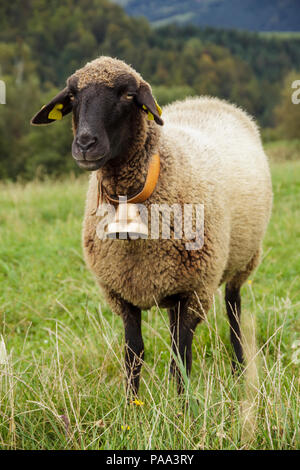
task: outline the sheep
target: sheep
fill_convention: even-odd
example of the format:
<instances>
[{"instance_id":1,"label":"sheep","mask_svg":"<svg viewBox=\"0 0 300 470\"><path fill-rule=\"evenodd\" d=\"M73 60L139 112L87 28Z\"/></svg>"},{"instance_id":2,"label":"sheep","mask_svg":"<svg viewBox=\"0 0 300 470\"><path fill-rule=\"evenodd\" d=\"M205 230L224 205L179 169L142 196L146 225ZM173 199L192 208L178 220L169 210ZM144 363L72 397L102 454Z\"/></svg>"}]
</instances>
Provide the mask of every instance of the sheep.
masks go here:
<instances>
[{"instance_id":1,"label":"sheep","mask_svg":"<svg viewBox=\"0 0 300 470\"><path fill-rule=\"evenodd\" d=\"M184 386L179 364L183 363L189 377L192 364L192 341L196 327L207 314L212 304L214 293L224 282L226 311L229 319L231 340L236 357L232 363L233 370L243 362L240 325L241 307L240 288L259 264L262 242L270 216L272 204L272 187L268 162L262 146L258 128L251 117L239 108L220 99L205 96L191 98L168 105L163 109L164 123L161 117L161 111L153 96L150 85L131 67L118 59L102 56L75 72L67 81L67 86L34 116L32 124L48 124L73 111L73 137L72 154L80 168L92 171L87 194L83 228L83 250L87 266L93 272L111 310L122 317L125 333L125 360L127 375L127 391L137 397L144 349L141 327L141 311L156 305L168 310L173 356L170 370L177 379L178 393L182 392ZM158 178L143 204L149 209L156 204L202 204L204 208L204 236L202 249L186 249L186 238L120 240L98 237L99 210L105 202L116 200L118 195L130 197L142 191L153 155L159 155L160 166ZM171 231L174 236L174 225Z\"/></svg>"}]
</instances>

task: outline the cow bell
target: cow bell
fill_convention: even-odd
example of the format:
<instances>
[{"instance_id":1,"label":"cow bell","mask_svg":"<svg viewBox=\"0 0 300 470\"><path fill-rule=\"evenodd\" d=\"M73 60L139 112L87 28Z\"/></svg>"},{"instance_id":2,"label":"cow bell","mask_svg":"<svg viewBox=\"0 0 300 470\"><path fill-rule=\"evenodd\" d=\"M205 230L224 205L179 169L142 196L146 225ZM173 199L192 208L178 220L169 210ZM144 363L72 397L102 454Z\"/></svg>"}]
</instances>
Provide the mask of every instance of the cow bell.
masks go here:
<instances>
[{"instance_id":1,"label":"cow bell","mask_svg":"<svg viewBox=\"0 0 300 470\"><path fill-rule=\"evenodd\" d=\"M119 239L129 239L148 238L148 228L143 222L140 216L137 204L125 203L119 203L116 210L114 220L108 224L106 234L106 238Z\"/></svg>"}]
</instances>

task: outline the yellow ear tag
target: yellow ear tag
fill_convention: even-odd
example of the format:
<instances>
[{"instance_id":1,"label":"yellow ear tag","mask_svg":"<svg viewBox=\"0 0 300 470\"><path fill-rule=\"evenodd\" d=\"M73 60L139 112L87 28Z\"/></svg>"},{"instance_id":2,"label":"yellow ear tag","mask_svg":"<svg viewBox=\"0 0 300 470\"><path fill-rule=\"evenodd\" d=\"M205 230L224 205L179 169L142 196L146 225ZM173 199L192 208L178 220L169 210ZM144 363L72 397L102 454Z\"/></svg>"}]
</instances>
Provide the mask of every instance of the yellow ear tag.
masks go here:
<instances>
[{"instance_id":1,"label":"yellow ear tag","mask_svg":"<svg viewBox=\"0 0 300 470\"><path fill-rule=\"evenodd\" d=\"M148 120L154 120L154 116L144 104L143 106L142 106L144 110L148 111ZM159 116L161 116L162 112L162 110L160 106L158 104L156 100L155 102L156 108L158 112Z\"/></svg>"},{"instance_id":2,"label":"yellow ear tag","mask_svg":"<svg viewBox=\"0 0 300 470\"><path fill-rule=\"evenodd\" d=\"M148 111L148 120L154 120L154 116L153 115L148 109L145 105L142 105L142 108L146 111Z\"/></svg>"},{"instance_id":3,"label":"yellow ear tag","mask_svg":"<svg viewBox=\"0 0 300 470\"><path fill-rule=\"evenodd\" d=\"M162 114L162 110L160 106L158 104L156 100L155 99L155 103L159 116L163 115Z\"/></svg>"},{"instance_id":4,"label":"yellow ear tag","mask_svg":"<svg viewBox=\"0 0 300 470\"><path fill-rule=\"evenodd\" d=\"M48 115L48 118L54 120L61 120L63 116L62 117L62 112L59 110L63 109L63 104L59 103L54 106L54 107L50 112Z\"/></svg>"}]
</instances>

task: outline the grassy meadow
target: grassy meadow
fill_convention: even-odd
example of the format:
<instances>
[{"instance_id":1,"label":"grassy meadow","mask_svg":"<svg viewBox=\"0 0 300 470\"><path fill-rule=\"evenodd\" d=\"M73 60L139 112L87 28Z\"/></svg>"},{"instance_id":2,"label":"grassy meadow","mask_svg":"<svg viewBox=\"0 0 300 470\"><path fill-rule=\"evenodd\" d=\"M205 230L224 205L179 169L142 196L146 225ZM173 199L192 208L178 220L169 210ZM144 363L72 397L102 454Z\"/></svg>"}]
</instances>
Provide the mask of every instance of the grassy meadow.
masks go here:
<instances>
[{"instance_id":1,"label":"grassy meadow","mask_svg":"<svg viewBox=\"0 0 300 470\"><path fill-rule=\"evenodd\" d=\"M143 332L146 352L140 391L141 405L127 404L125 395L123 357L124 338L121 319L110 312L102 301L100 292L84 264L81 247L81 227L88 176L54 181L0 184L0 314L2 339L0 343L0 449L300 449L299 427L300 413L299 387L300 339L300 159L276 158L282 152L272 144L269 150L277 155L272 164L274 192L274 210L264 245L264 258L260 268L242 290L246 355L250 358L245 371L239 379L231 376L229 330L223 298L223 287L216 293L214 306L205 322L198 326L193 345L193 367L191 381L186 391L191 406L185 410L182 399L177 397L173 381L169 379L170 347L167 313L156 308L143 313Z\"/></svg>"}]
</instances>

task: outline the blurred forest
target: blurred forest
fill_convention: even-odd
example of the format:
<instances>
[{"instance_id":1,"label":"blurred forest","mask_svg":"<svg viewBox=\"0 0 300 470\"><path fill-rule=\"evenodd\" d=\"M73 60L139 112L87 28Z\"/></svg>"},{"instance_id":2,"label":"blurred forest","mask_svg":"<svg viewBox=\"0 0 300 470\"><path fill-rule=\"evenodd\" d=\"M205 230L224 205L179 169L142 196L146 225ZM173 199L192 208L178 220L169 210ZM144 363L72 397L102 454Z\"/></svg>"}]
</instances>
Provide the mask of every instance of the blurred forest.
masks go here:
<instances>
[{"instance_id":1,"label":"blurred forest","mask_svg":"<svg viewBox=\"0 0 300 470\"><path fill-rule=\"evenodd\" d=\"M61 123L39 128L29 126L30 117L63 86L67 77L86 62L102 54L117 57L131 64L150 82L161 105L189 95L208 94L229 100L244 108L257 119L263 130L263 136L272 140L283 138L299 138L300 106L291 105L292 81L300 77L300 37L296 35L281 36L277 35L265 36L258 33L174 25L153 29L145 18L130 18L120 7L105 0L15 0L11 2L0 2L0 79L6 82L6 105L0 105L0 179L29 179L46 174L55 176L71 171L77 171L70 155L71 135L71 116L66 117Z\"/></svg>"}]
</instances>

